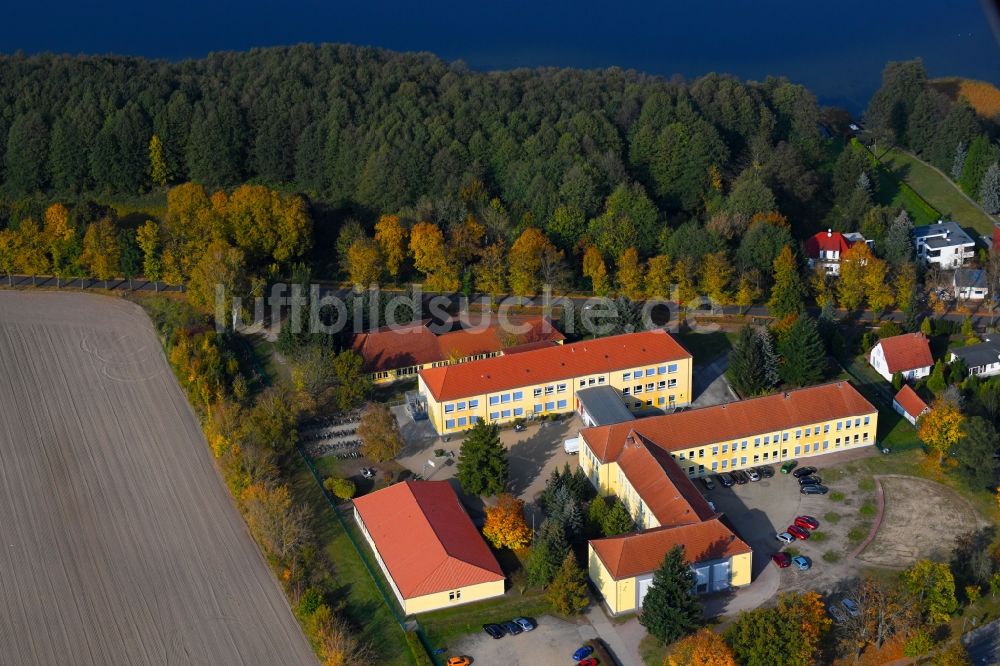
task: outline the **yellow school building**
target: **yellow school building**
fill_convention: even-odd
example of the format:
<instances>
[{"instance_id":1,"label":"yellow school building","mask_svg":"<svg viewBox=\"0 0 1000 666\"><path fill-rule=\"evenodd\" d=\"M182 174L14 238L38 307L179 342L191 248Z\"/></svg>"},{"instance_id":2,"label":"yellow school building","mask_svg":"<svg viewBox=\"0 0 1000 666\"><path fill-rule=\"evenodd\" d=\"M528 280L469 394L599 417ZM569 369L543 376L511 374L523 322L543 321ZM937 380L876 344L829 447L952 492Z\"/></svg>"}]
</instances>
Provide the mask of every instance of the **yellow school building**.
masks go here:
<instances>
[{"instance_id":1,"label":"yellow school building","mask_svg":"<svg viewBox=\"0 0 1000 666\"><path fill-rule=\"evenodd\" d=\"M531 350L461 364L423 369L418 372L418 392L425 402L428 417L438 433L443 435L468 429L480 420L501 423L559 413L568 413L578 409L576 391L597 386L607 386L615 389L629 409L637 410L649 408L669 409L690 403L692 387L692 357L671 335L659 329Z\"/></svg>"},{"instance_id":2,"label":"yellow school building","mask_svg":"<svg viewBox=\"0 0 1000 666\"><path fill-rule=\"evenodd\" d=\"M411 615L501 596L505 593L505 575L489 548L465 511L451 485L446 481L405 481L374 492L354 500L354 518L405 615Z\"/></svg>"},{"instance_id":3,"label":"yellow school building","mask_svg":"<svg viewBox=\"0 0 1000 666\"><path fill-rule=\"evenodd\" d=\"M618 614L638 611L656 570L671 547L682 544L695 576L695 590L705 594L751 583L751 549L710 506L692 482L694 477L871 445L875 442L878 411L848 382L836 382L752 399L581 430L579 464L600 494L620 497L636 523L638 533L590 541L588 572L610 612Z\"/></svg>"}]
</instances>

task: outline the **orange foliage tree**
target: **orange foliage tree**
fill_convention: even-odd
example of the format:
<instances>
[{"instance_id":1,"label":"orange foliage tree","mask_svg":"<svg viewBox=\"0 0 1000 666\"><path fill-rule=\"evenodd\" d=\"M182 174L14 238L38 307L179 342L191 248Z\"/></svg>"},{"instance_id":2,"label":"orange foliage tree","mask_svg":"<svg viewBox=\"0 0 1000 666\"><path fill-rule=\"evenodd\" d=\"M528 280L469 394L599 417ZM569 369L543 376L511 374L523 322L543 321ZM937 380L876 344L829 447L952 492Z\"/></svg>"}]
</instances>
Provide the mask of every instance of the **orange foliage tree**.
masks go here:
<instances>
[{"instance_id":1,"label":"orange foliage tree","mask_svg":"<svg viewBox=\"0 0 1000 666\"><path fill-rule=\"evenodd\" d=\"M703 628L698 631L676 642L664 661L664 666L738 666L731 650L720 635L707 628Z\"/></svg>"},{"instance_id":2,"label":"orange foliage tree","mask_svg":"<svg viewBox=\"0 0 1000 666\"><path fill-rule=\"evenodd\" d=\"M407 231L400 221L399 217L395 215L382 215L375 226L375 240L384 261L387 272L394 281L398 279L401 265L405 259L406 253Z\"/></svg>"},{"instance_id":3,"label":"orange foliage tree","mask_svg":"<svg viewBox=\"0 0 1000 666\"><path fill-rule=\"evenodd\" d=\"M936 453L939 461L943 460L944 456L961 438L963 417L958 407L954 402L946 400L938 400L932 406L931 411L923 415L918 422L918 436L930 449Z\"/></svg>"},{"instance_id":4,"label":"orange foliage tree","mask_svg":"<svg viewBox=\"0 0 1000 666\"><path fill-rule=\"evenodd\" d=\"M524 515L524 502L507 493L499 495L494 506L487 508L483 534L496 548L518 549L527 546L531 540L532 532L526 523Z\"/></svg>"}]
</instances>

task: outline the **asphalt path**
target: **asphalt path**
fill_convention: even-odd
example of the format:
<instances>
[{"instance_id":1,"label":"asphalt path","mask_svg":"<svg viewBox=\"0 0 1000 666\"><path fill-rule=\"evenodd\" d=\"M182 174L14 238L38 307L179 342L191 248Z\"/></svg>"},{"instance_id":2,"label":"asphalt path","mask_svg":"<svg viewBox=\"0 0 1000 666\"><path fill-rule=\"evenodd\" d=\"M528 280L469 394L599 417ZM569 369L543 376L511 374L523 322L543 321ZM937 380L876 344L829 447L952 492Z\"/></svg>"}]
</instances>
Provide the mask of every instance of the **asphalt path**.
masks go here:
<instances>
[{"instance_id":1,"label":"asphalt path","mask_svg":"<svg viewBox=\"0 0 1000 666\"><path fill-rule=\"evenodd\" d=\"M0 584L0 663L26 665L316 664L316 660L266 562L251 539L212 462L196 418L170 370L147 317L137 306L119 299L88 294L0 290Z\"/></svg>"}]
</instances>

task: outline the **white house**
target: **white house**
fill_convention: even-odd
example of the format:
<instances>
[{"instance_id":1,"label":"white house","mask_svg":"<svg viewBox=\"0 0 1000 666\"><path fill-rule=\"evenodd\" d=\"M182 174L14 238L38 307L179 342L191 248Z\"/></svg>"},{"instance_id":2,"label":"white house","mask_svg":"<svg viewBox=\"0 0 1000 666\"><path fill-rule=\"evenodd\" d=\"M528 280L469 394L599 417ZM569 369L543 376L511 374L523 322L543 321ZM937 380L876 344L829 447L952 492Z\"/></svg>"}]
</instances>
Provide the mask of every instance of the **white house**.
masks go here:
<instances>
[{"instance_id":1,"label":"white house","mask_svg":"<svg viewBox=\"0 0 1000 666\"><path fill-rule=\"evenodd\" d=\"M950 221L946 222L939 220L936 224L918 227L912 230L917 257L929 265L935 265L941 268L950 269L963 266L966 261L972 259L975 253L975 242L957 223Z\"/></svg>"},{"instance_id":2,"label":"white house","mask_svg":"<svg viewBox=\"0 0 1000 666\"><path fill-rule=\"evenodd\" d=\"M847 233L835 232L829 229L825 232L820 232L805 240L805 249L810 269L822 265L827 275L839 275L840 263L844 254L853 244L860 242L871 244L859 233L855 232Z\"/></svg>"},{"instance_id":3,"label":"white house","mask_svg":"<svg viewBox=\"0 0 1000 666\"><path fill-rule=\"evenodd\" d=\"M975 269L957 268L954 273L952 283L955 298L961 300L982 300L986 298L988 294L988 283L986 271L979 269Z\"/></svg>"},{"instance_id":4,"label":"white house","mask_svg":"<svg viewBox=\"0 0 1000 666\"><path fill-rule=\"evenodd\" d=\"M927 376L931 373L933 363L928 340L922 333L908 333L882 339L873 347L869 355L869 363L886 381L891 381L894 374L898 372L908 381L914 381Z\"/></svg>"},{"instance_id":5,"label":"white house","mask_svg":"<svg viewBox=\"0 0 1000 666\"><path fill-rule=\"evenodd\" d=\"M983 377L987 377L1000 374L1000 339L986 338L983 342L951 350L949 361L961 359L967 369L968 375L977 375Z\"/></svg>"}]
</instances>

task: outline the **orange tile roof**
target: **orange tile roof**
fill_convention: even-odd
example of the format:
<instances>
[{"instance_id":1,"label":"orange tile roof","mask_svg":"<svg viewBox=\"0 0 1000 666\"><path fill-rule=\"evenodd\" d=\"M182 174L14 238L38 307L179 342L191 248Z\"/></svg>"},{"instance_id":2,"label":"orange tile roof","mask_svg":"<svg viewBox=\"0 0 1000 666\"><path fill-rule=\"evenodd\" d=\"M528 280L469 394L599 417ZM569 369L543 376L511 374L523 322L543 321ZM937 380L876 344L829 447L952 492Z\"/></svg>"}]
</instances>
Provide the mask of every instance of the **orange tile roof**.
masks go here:
<instances>
[{"instance_id":1,"label":"orange tile roof","mask_svg":"<svg viewBox=\"0 0 1000 666\"><path fill-rule=\"evenodd\" d=\"M930 408L909 385L904 385L894 398L895 402L899 404L908 414L915 418L919 417L924 411Z\"/></svg>"},{"instance_id":2,"label":"orange tile roof","mask_svg":"<svg viewBox=\"0 0 1000 666\"><path fill-rule=\"evenodd\" d=\"M383 327L379 329L354 335L350 347L364 359L364 369L369 373L426 364L509 349L515 350L522 345L539 344L552 345L565 338L545 317L534 317L509 317L511 325L528 328L523 332L506 334L498 322L491 319L486 323L472 322L468 328L462 328L437 335L430 328L431 321L427 319L398 327Z\"/></svg>"},{"instance_id":3,"label":"orange tile roof","mask_svg":"<svg viewBox=\"0 0 1000 666\"><path fill-rule=\"evenodd\" d=\"M690 564L727 558L740 554L751 552L751 547L734 534L718 516L705 521L685 525L656 528L635 534L592 540L590 544L613 578L619 580L653 572L661 565L667 552L676 545L684 545L686 562Z\"/></svg>"},{"instance_id":4,"label":"orange tile roof","mask_svg":"<svg viewBox=\"0 0 1000 666\"><path fill-rule=\"evenodd\" d=\"M716 513L690 480L667 455L657 456L648 443L636 436L627 441L617 462L625 476L661 526L687 524L711 518Z\"/></svg>"},{"instance_id":5,"label":"orange tile roof","mask_svg":"<svg viewBox=\"0 0 1000 666\"><path fill-rule=\"evenodd\" d=\"M894 336L882 339L878 343L882 348L886 361L889 373L900 372L925 367L933 366L934 363L927 338L922 333L918 332Z\"/></svg>"},{"instance_id":6,"label":"orange tile roof","mask_svg":"<svg viewBox=\"0 0 1000 666\"><path fill-rule=\"evenodd\" d=\"M455 492L447 481L405 481L354 500L354 505L382 561L403 598L407 599L477 584L502 580L505 576L497 561L461 505Z\"/></svg>"},{"instance_id":7,"label":"orange tile roof","mask_svg":"<svg viewBox=\"0 0 1000 666\"><path fill-rule=\"evenodd\" d=\"M437 401L449 400L586 375L603 373L657 363L691 358L690 354L664 330L657 330L613 336L492 358L456 365L425 369L419 373L428 389Z\"/></svg>"},{"instance_id":8,"label":"orange tile roof","mask_svg":"<svg viewBox=\"0 0 1000 666\"><path fill-rule=\"evenodd\" d=\"M621 453L627 436L633 431L664 451L669 452L761 434L766 434L798 426L842 418L871 414L877 411L849 382L839 381L726 404L700 408L618 424L596 427L582 430L581 435L594 454L603 462L615 461Z\"/></svg>"}]
</instances>

